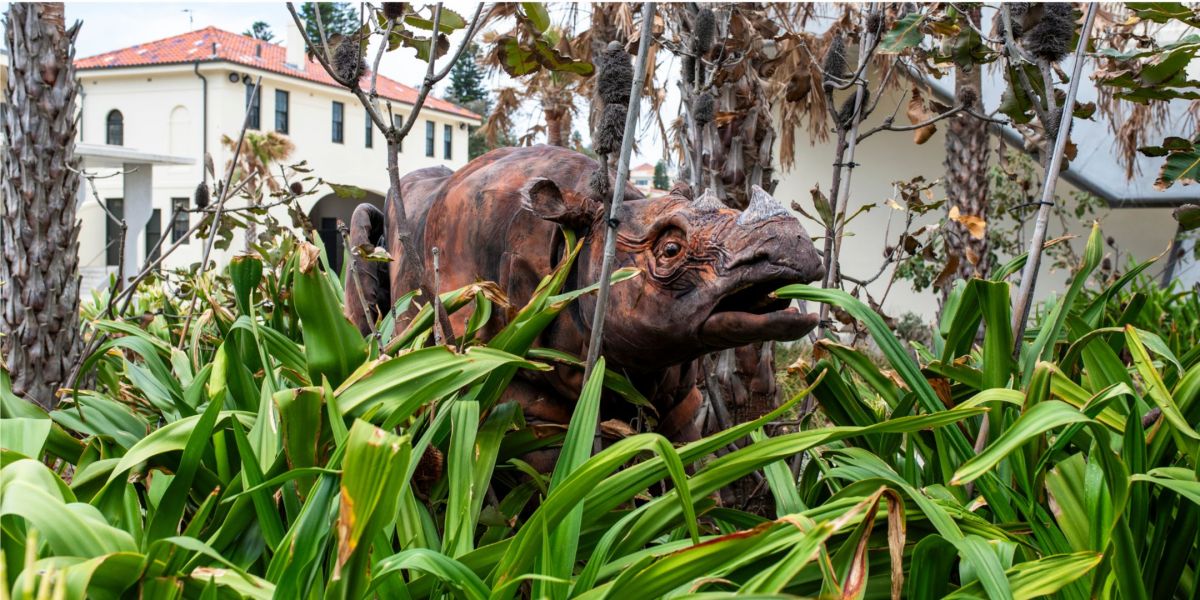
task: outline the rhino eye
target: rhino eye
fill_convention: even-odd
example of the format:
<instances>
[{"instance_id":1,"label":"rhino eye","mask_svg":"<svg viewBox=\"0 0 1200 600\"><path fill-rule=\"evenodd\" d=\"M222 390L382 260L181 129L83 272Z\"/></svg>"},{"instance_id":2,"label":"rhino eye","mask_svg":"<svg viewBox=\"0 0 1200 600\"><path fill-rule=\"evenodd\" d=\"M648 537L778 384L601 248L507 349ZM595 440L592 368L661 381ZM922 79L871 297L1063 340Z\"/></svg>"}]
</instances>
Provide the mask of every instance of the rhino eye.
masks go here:
<instances>
[{"instance_id":1,"label":"rhino eye","mask_svg":"<svg viewBox=\"0 0 1200 600\"><path fill-rule=\"evenodd\" d=\"M663 248L663 255L668 258L676 257L681 252L682 248L678 242L670 241L665 244Z\"/></svg>"}]
</instances>

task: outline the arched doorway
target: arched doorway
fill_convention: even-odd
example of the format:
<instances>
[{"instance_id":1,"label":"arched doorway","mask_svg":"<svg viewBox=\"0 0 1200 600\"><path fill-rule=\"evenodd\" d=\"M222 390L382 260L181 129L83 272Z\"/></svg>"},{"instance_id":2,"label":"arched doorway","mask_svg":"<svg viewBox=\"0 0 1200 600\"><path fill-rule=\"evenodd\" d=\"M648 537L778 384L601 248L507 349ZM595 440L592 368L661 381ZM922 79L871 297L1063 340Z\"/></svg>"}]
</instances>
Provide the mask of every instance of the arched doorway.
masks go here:
<instances>
[{"instance_id":1,"label":"arched doorway","mask_svg":"<svg viewBox=\"0 0 1200 600\"><path fill-rule=\"evenodd\" d=\"M307 213L329 255L330 266L340 274L346 249L338 227L339 221L349 226L354 209L360 204L369 203L383 211L384 197L368 190L363 190L367 196L360 198L341 197L331 193L319 199Z\"/></svg>"}]
</instances>

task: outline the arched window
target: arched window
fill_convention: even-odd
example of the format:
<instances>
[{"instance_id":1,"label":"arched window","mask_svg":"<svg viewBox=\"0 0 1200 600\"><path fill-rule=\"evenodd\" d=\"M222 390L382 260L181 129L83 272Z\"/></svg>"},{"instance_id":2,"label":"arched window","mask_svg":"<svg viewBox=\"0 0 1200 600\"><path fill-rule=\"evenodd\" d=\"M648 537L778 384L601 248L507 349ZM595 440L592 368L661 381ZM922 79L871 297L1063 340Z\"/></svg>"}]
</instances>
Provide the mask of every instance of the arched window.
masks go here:
<instances>
[{"instance_id":1,"label":"arched window","mask_svg":"<svg viewBox=\"0 0 1200 600\"><path fill-rule=\"evenodd\" d=\"M118 110L114 109L108 113L106 121L106 144L113 145L123 145L123 114Z\"/></svg>"}]
</instances>

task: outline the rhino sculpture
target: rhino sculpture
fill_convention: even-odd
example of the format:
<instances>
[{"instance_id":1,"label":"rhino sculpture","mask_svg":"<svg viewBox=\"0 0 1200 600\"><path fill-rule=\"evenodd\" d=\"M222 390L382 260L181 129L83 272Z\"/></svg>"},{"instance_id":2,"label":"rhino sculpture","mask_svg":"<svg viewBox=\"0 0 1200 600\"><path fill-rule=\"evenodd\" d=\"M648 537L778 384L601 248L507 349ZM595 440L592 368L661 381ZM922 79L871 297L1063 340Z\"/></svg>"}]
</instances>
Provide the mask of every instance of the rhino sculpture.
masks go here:
<instances>
[{"instance_id":1,"label":"rhino sculpture","mask_svg":"<svg viewBox=\"0 0 1200 600\"><path fill-rule=\"evenodd\" d=\"M822 263L802 225L765 191L756 188L745 211L730 209L709 192L694 200L686 187L673 189L666 197L646 198L632 186L626 188L617 234L616 266L640 268L641 275L612 287L602 344L608 366L627 375L659 411L658 431L674 441L690 441L700 436L694 417L701 406L695 362L706 353L757 342L796 339L813 329L818 319L768 295L783 285L821 279ZM607 221L604 202L589 191L588 181L599 164L583 154L553 146L499 149L485 154L454 173L444 167L425 168L406 175L399 190L414 243L424 254L425 278L432 280L433 247L438 248L442 292L482 280L496 282L516 308L526 304L542 277L551 271L565 250L560 226L576 230L584 244L566 286L571 290L598 280ZM403 248L395 229L399 214L390 197L384 213L366 203L356 209L351 226L351 243L386 246L394 261L384 264L356 259L363 296L381 312L416 283L432 290L432 281L412 282L404 271ZM564 366L549 372L524 374L511 385L508 398L520 402L528 422L567 424L582 384L582 372ZM586 354L595 305L595 295L586 295L569 307L543 333L537 344L581 356ZM363 311L363 302L346 301L346 315L364 331L373 315ZM632 416L628 403L604 402L601 415L628 421ZM512 314L495 314L482 333L486 337L505 325ZM450 318L454 331L463 332L468 313L461 310ZM350 288L347 300L359 294Z\"/></svg>"}]
</instances>

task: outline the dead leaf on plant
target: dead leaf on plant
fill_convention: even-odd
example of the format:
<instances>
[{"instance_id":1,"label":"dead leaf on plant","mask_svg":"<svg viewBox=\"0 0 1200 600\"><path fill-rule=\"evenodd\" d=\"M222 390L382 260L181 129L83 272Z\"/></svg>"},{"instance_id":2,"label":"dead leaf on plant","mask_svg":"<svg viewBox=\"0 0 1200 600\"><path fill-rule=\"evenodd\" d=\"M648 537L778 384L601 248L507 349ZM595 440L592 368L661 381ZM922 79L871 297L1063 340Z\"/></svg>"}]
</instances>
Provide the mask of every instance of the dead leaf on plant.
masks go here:
<instances>
[{"instance_id":1,"label":"dead leaf on plant","mask_svg":"<svg viewBox=\"0 0 1200 600\"><path fill-rule=\"evenodd\" d=\"M973 215L962 214L958 207L956 206L950 208L948 219L957 222L967 229L970 235L976 239L982 239L986 234L986 222L983 218Z\"/></svg>"},{"instance_id":2,"label":"dead leaf on plant","mask_svg":"<svg viewBox=\"0 0 1200 600\"><path fill-rule=\"evenodd\" d=\"M906 112L908 118L911 124L917 124L931 119L935 116L927 107L923 97L918 88L914 86L911 91L911 95ZM914 143L919 145L923 144L931 138L937 130L936 125L929 124L914 131Z\"/></svg>"}]
</instances>

